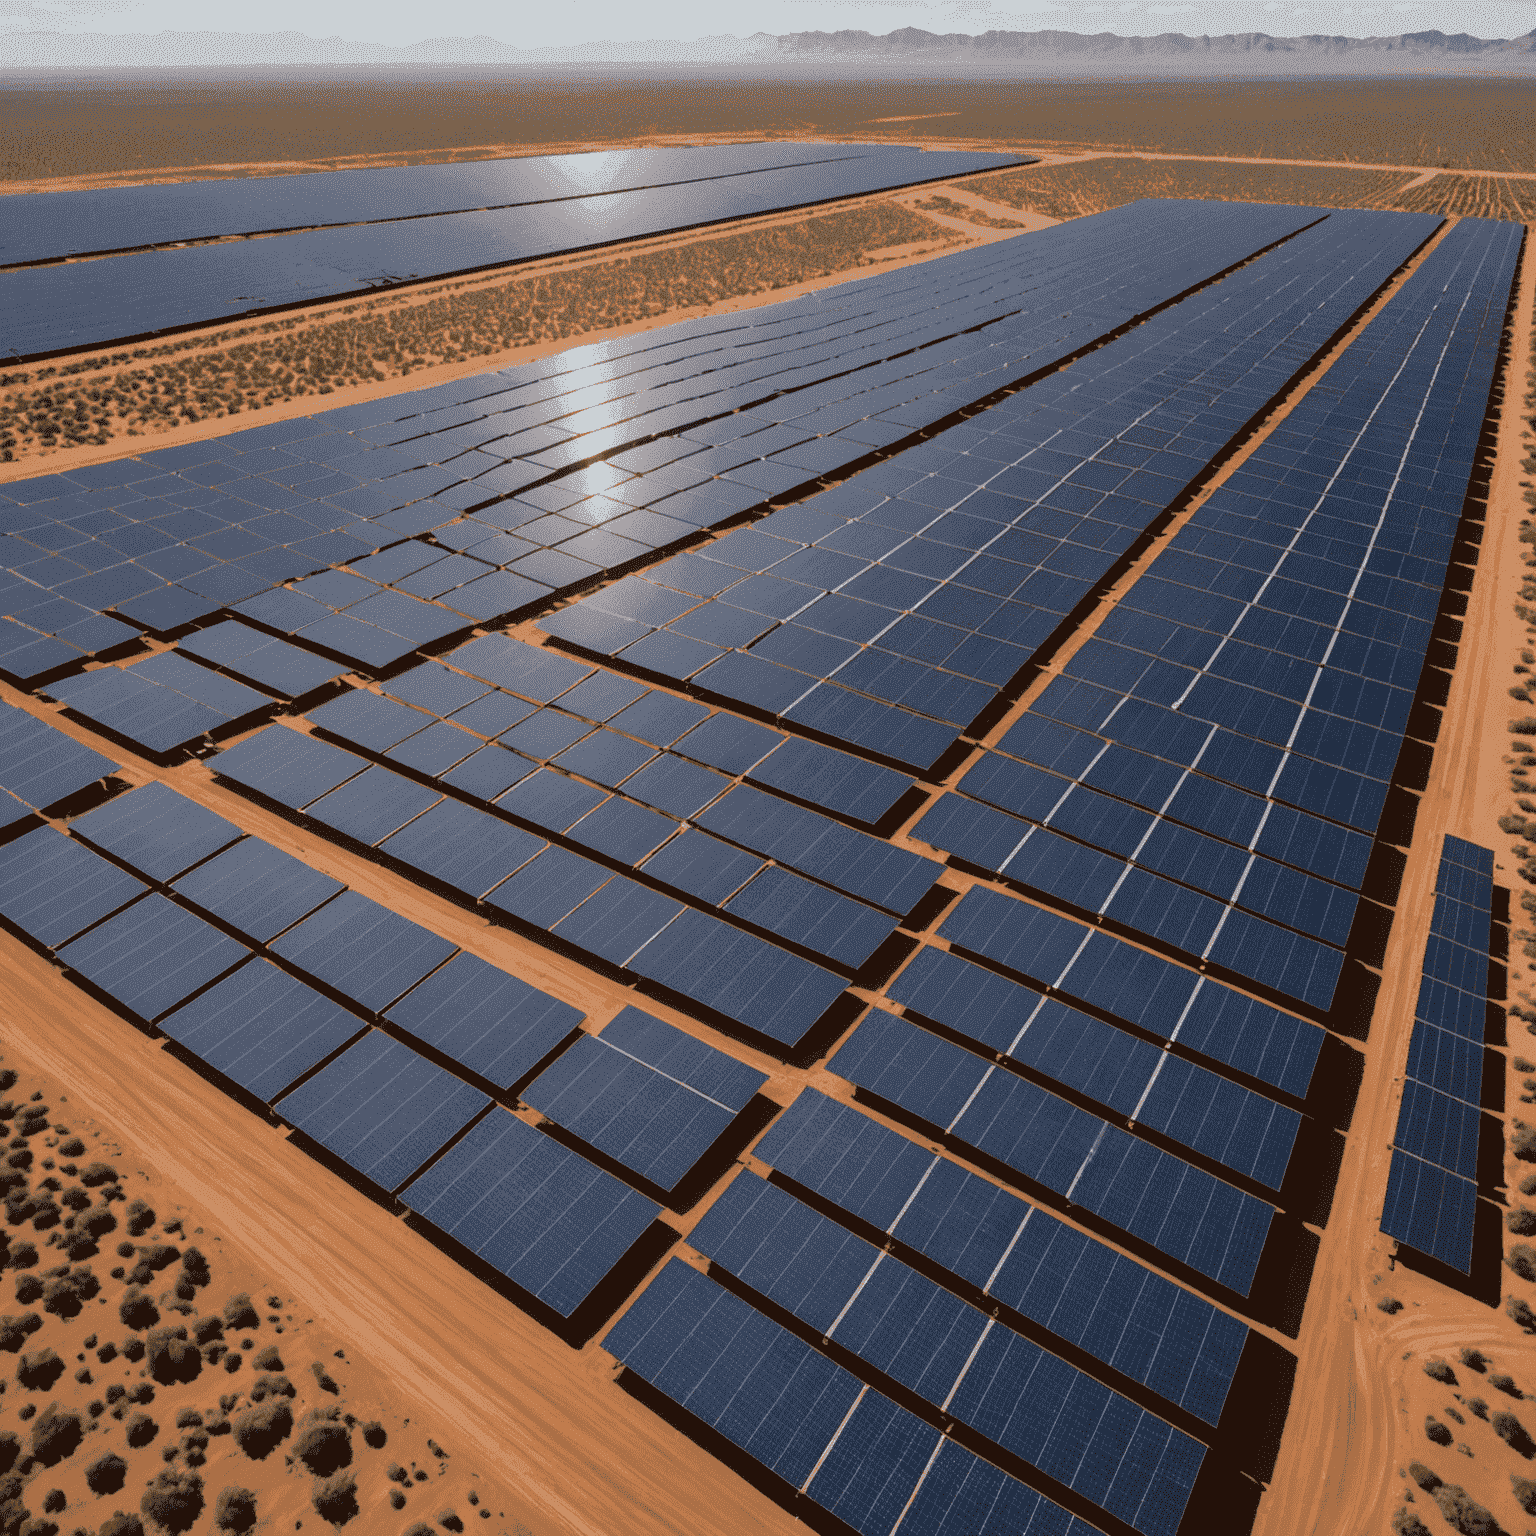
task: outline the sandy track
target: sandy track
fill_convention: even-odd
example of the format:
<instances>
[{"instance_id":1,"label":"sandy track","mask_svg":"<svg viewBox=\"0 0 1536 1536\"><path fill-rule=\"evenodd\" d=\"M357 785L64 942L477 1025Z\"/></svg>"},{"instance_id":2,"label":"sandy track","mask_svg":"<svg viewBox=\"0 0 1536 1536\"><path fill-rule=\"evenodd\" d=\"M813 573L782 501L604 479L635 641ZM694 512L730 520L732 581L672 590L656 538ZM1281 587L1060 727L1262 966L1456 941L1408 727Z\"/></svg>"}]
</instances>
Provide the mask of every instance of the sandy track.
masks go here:
<instances>
[{"instance_id":1,"label":"sandy track","mask_svg":"<svg viewBox=\"0 0 1536 1536\"><path fill-rule=\"evenodd\" d=\"M1333 1536L1382 1528L1398 1495L1398 1469L1426 1447L1399 1406L1409 1379L1420 1372L1404 1353L1449 1352L1468 1344L1508 1353L1514 1330L1481 1304L1402 1270L1385 1275L1393 1244L1378 1229L1442 838L1448 832L1495 846L1495 798L1503 785L1506 668L1514 647L1511 583L1520 579L1515 537L1520 516L1520 398L1529 366L1536 264L1528 247L1523 267L1488 521L1429 784L1420 804L1408 869L1392 929L1366 1054L1365 1071L1328 1227L1323 1236L1298 1342L1297 1385L1274 1477L1253 1536ZM1432 1315L1409 1308L1393 1317L1376 1309L1375 1299L1389 1292L1409 1302L1421 1298ZM1508 1481L1500 1477L1503 1504L1508 1504Z\"/></svg>"}]
</instances>

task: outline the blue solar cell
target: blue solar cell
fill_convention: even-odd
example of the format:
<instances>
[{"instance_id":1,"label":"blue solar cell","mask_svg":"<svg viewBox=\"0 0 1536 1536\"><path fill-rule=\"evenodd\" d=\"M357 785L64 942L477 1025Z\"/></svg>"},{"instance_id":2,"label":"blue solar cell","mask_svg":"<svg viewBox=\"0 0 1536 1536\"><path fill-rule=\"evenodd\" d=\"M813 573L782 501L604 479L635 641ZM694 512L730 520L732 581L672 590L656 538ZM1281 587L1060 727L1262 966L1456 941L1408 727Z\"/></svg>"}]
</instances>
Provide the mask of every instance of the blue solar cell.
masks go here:
<instances>
[{"instance_id":1,"label":"blue solar cell","mask_svg":"<svg viewBox=\"0 0 1536 1536\"><path fill-rule=\"evenodd\" d=\"M442 796L384 768L375 766L366 769L362 774L311 804L306 813L330 828L367 846L376 845L441 801Z\"/></svg>"},{"instance_id":2,"label":"blue solar cell","mask_svg":"<svg viewBox=\"0 0 1536 1536\"><path fill-rule=\"evenodd\" d=\"M509 1113L494 1110L402 1193L406 1205L563 1317L569 1318L654 1220L659 1207Z\"/></svg>"},{"instance_id":3,"label":"blue solar cell","mask_svg":"<svg viewBox=\"0 0 1536 1536\"><path fill-rule=\"evenodd\" d=\"M144 1021L153 1021L249 954L245 947L157 893L150 894L59 950L60 960Z\"/></svg>"},{"instance_id":4,"label":"blue solar cell","mask_svg":"<svg viewBox=\"0 0 1536 1536\"><path fill-rule=\"evenodd\" d=\"M159 1021L163 1032L238 1086L266 1103L272 1100L365 1027L356 1016L259 957Z\"/></svg>"},{"instance_id":5,"label":"blue solar cell","mask_svg":"<svg viewBox=\"0 0 1536 1536\"><path fill-rule=\"evenodd\" d=\"M43 826L0 847L0 916L41 944L55 949L87 927L145 891L145 885L50 826Z\"/></svg>"},{"instance_id":6,"label":"blue solar cell","mask_svg":"<svg viewBox=\"0 0 1536 1536\"><path fill-rule=\"evenodd\" d=\"M177 893L260 944L268 941L344 889L344 884L315 870L257 838L246 838L175 881Z\"/></svg>"},{"instance_id":7,"label":"blue solar cell","mask_svg":"<svg viewBox=\"0 0 1536 1536\"><path fill-rule=\"evenodd\" d=\"M75 793L110 774L116 766L111 760L80 744L52 726L14 706L6 705L0 712L0 783L22 802L41 810Z\"/></svg>"},{"instance_id":8,"label":"blue solar cell","mask_svg":"<svg viewBox=\"0 0 1536 1536\"><path fill-rule=\"evenodd\" d=\"M367 1179L390 1193L397 1189L490 1103L487 1097L381 1032L372 1031L278 1103L279 1114Z\"/></svg>"},{"instance_id":9,"label":"blue solar cell","mask_svg":"<svg viewBox=\"0 0 1536 1536\"><path fill-rule=\"evenodd\" d=\"M527 1102L598 1149L664 1190L674 1189L727 1127L766 1078L634 1008L628 1008L601 1037L585 1037L553 1063L522 1094ZM680 1079L675 1069L680 1063L693 1068L692 1075L712 1087L718 1079L729 1083L740 1103L722 1102L696 1084Z\"/></svg>"},{"instance_id":10,"label":"blue solar cell","mask_svg":"<svg viewBox=\"0 0 1536 1536\"><path fill-rule=\"evenodd\" d=\"M1467 1274L1471 1273L1476 1204L1476 1185L1398 1149L1393 1151L1381 1227L1385 1233L1412 1247L1435 1257Z\"/></svg>"},{"instance_id":11,"label":"blue solar cell","mask_svg":"<svg viewBox=\"0 0 1536 1536\"><path fill-rule=\"evenodd\" d=\"M453 954L455 946L349 889L271 944L272 951L365 1009L380 1013Z\"/></svg>"},{"instance_id":12,"label":"blue solar cell","mask_svg":"<svg viewBox=\"0 0 1536 1536\"><path fill-rule=\"evenodd\" d=\"M71 823L71 830L86 841L107 852L154 881L167 882L243 835L238 827L156 781L113 800Z\"/></svg>"},{"instance_id":13,"label":"blue solar cell","mask_svg":"<svg viewBox=\"0 0 1536 1536\"><path fill-rule=\"evenodd\" d=\"M523 1078L580 1024L584 1015L577 1009L462 951L388 1010L387 1020L498 1087L508 1088Z\"/></svg>"},{"instance_id":14,"label":"blue solar cell","mask_svg":"<svg viewBox=\"0 0 1536 1536\"><path fill-rule=\"evenodd\" d=\"M291 809L299 809L365 770L366 761L303 733L278 726L270 726L218 754L212 765L215 773Z\"/></svg>"}]
</instances>

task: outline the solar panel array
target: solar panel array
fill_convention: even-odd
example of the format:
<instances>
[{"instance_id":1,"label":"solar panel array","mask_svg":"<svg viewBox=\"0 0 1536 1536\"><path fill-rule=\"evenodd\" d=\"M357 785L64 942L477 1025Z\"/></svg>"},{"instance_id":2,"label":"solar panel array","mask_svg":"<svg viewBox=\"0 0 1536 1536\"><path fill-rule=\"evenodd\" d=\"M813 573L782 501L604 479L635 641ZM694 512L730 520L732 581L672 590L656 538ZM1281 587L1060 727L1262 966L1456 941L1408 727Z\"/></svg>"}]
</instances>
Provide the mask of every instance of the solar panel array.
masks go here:
<instances>
[{"instance_id":1,"label":"solar panel array","mask_svg":"<svg viewBox=\"0 0 1536 1536\"><path fill-rule=\"evenodd\" d=\"M0 357L18 360L275 310L313 301L472 271L1028 162L1018 155L873 146L836 158L821 158L827 146L800 146L802 155L744 154L732 147L692 151L703 163L688 180L635 183L621 170L593 167L599 182L617 180L621 188L572 196L583 170L573 166L525 179L555 197L496 206L469 203L470 211L437 211L464 196L443 173L470 167L414 167L426 207L405 216L377 217L393 200L400 172L352 171L334 209L320 176L300 179L322 185L279 190L278 229L296 230L260 240L228 240L0 271ZM165 241L181 217L199 225L206 240L246 221L227 214L205 194L157 217L148 208L135 233L111 237L120 251L139 234ZM167 188L143 188L143 203L165 205ZM382 178L380 189L355 191L363 178ZM57 250L69 234L40 235ZM371 216L371 223L347 223L347 214Z\"/></svg>"},{"instance_id":2,"label":"solar panel array","mask_svg":"<svg viewBox=\"0 0 1536 1536\"><path fill-rule=\"evenodd\" d=\"M710 1273L668 1261L602 1339L646 1401L665 1399L855 1530L1173 1531L1212 1518L1250 1335L1296 1278L1286 1231L1311 1218L1326 1017L1451 559L1519 251L1519 228L1462 220L1136 579L1014 722L985 724L1128 558L1437 226L1419 217L1153 202L745 313L686 322L447 386L1 489L0 674L66 704L74 722L168 765L192 748L230 786L583 964L621 1005L606 1024L241 830L238 799L186 801L158 782L110 799L90 790L116 766L24 711L0 712L0 919L575 1343L601 1326L677 1234L660 1214L705 1202L687 1240ZM1452 1261L1470 1239L1491 867L1449 839L1383 1228ZM703 1020L726 1040L646 1013L645 994ZM719 1189L723 1165L769 1117L748 1169ZM793 1075L821 1054L820 1077L845 1104Z\"/></svg>"},{"instance_id":3,"label":"solar panel array","mask_svg":"<svg viewBox=\"0 0 1536 1536\"><path fill-rule=\"evenodd\" d=\"M971 862L1321 1011L1333 1001L1365 865L1405 733L1474 463L1520 248L1520 228L1485 220L1460 220L1293 411L1197 511L984 761L918 832Z\"/></svg>"},{"instance_id":4,"label":"solar panel array","mask_svg":"<svg viewBox=\"0 0 1536 1536\"><path fill-rule=\"evenodd\" d=\"M1026 1536L1092 1536L1095 1528L950 1439L681 1261L672 1259L603 1342L626 1366L811 1501L860 1532L1000 1529Z\"/></svg>"},{"instance_id":5,"label":"solar panel array","mask_svg":"<svg viewBox=\"0 0 1536 1536\"><path fill-rule=\"evenodd\" d=\"M1493 852L1447 834L1437 872L1435 901L1412 1030L1381 1227L1385 1233L1468 1274L1472 1270L1493 896Z\"/></svg>"},{"instance_id":6,"label":"solar panel array","mask_svg":"<svg viewBox=\"0 0 1536 1536\"><path fill-rule=\"evenodd\" d=\"M223 180L212 180L19 195L12 206L13 219L0 234L0 267L219 237L394 220L587 198L784 169L872 160L885 169L928 159L913 146L864 144L774 142L646 148ZM1030 156L982 157L1000 164L1027 163Z\"/></svg>"},{"instance_id":7,"label":"solar panel array","mask_svg":"<svg viewBox=\"0 0 1536 1536\"><path fill-rule=\"evenodd\" d=\"M848 1232L774 1186L745 1173L737 1177L688 1236L690 1245L820 1337L850 1351L939 1410L1150 1536L1174 1536L1205 1447L956 1297L882 1249Z\"/></svg>"},{"instance_id":8,"label":"solar panel array","mask_svg":"<svg viewBox=\"0 0 1536 1536\"><path fill-rule=\"evenodd\" d=\"M837 712L861 707L842 690L895 707L888 733L875 732L862 744L922 769L980 714L1150 525L1435 227L1435 219L1401 223L1391 214L1336 214L1213 288L1170 309L1087 359L847 483L591 598L543 623L551 632L640 666L679 653L677 636L725 650L684 652L699 664L682 674L700 691L814 728L850 731ZM655 627L651 637L630 640L614 617Z\"/></svg>"}]
</instances>

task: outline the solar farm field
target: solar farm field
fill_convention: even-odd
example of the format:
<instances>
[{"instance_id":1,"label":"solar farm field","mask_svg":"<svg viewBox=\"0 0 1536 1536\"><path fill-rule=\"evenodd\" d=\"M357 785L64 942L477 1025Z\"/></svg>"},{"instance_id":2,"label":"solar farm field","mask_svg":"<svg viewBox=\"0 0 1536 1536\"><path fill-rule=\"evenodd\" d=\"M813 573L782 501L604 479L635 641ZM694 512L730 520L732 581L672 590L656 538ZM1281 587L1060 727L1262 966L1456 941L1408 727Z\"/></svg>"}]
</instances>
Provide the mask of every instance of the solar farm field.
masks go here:
<instances>
[{"instance_id":1,"label":"solar farm field","mask_svg":"<svg viewBox=\"0 0 1536 1536\"><path fill-rule=\"evenodd\" d=\"M1067 208L1083 164L1015 169L1028 155L780 142L576 157L29 195L0 242L15 356L117 339L136 271L163 285L166 327L214 319L212 261L261 261L313 296L521 259L484 220L512 215L542 255L877 192L970 226L920 259L482 369L164 445L122 445L0 481L0 901L9 1051L74 1066L85 1102L136 1121L148 1154L337 1310L336 1325L523 1490L535 1529L1142 1536L1386 1528L1424 1432L1358 1389L1390 1399L1388 1353L1466 1347L1425 1392L1515 1358L1521 1257L1505 1159L1536 1147L1504 1100L1510 1060L1509 909L1487 754L1506 739L1492 615L1508 607L1514 385L1532 315L1523 224L1392 206L1402 172L1279 168L1269 195L1233 200L1235 180ZM1314 1495L1350 1433L1373 1460L1322 1512ZM1004 214L1043 175L1060 184L1045 227L1019 231ZM333 235L388 255L378 272L315 254ZM1522 1493L1488 1474L1472 1493L1512 1526ZM281 302L231 268L253 309ZM1384 1331L1409 1306L1417 1344ZM1381 1358L1355 1380L1360 1336Z\"/></svg>"}]
</instances>

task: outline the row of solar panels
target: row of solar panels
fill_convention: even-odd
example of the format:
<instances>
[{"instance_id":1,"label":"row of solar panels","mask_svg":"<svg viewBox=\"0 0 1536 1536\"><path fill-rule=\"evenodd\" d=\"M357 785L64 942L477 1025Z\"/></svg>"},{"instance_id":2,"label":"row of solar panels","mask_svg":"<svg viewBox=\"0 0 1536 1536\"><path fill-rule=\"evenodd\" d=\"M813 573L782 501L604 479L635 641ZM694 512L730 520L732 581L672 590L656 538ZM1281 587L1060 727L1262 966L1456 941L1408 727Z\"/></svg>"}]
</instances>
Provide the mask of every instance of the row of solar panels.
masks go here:
<instances>
[{"instance_id":1,"label":"row of solar panels","mask_svg":"<svg viewBox=\"0 0 1536 1536\"><path fill-rule=\"evenodd\" d=\"M658 1207L493 1105L478 1083L519 1085L519 1096L653 1187L674 1188L745 1107L765 1077L631 1007L596 1036L571 1037L581 1014L375 905L159 784L148 784L75 819L68 838L45 826L0 851L0 912L74 972L304 1132L374 1186L389 1193L567 1319L649 1228ZM690 1242L759 1291L955 1419L1150 1536L1175 1531L1204 1453L1199 1443L894 1258L868 1283L887 1255L747 1174L693 1232ZM1023 1315L1051 1321L1055 1310L1029 1284L1025 1258L1043 1241L1074 1255L1134 1312L1081 1346L1215 1423L1243 1345L1243 1325L1114 1257L1033 1208L950 1166L970 1195L1007 1200L1019 1225L1037 1222L1007 1279L997 1264L991 1280ZM841 1108L811 1094L762 1155L787 1160ZM377 1017L473 1075L466 1082L365 1021ZM889 1150L893 1169L918 1148L856 1116ZM208 925L181 903L202 909L246 942Z\"/></svg>"},{"instance_id":2,"label":"row of solar panels","mask_svg":"<svg viewBox=\"0 0 1536 1536\"><path fill-rule=\"evenodd\" d=\"M1437 874L1435 902L1412 1033L1381 1226L1385 1233L1468 1274L1472 1266L1493 893L1494 853L1447 834Z\"/></svg>"},{"instance_id":3,"label":"row of solar panels","mask_svg":"<svg viewBox=\"0 0 1536 1536\"><path fill-rule=\"evenodd\" d=\"M690 180L465 212L425 212L373 222L14 269L0 274L0 357L23 359L285 308L297 304L478 270L1018 164L1029 157L962 151L889 150L837 159L812 159ZM328 200L321 190L307 200L313 210Z\"/></svg>"},{"instance_id":4,"label":"row of solar panels","mask_svg":"<svg viewBox=\"0 0 1536 1536\"><path fill-rule=\"evenodd\" d=\"M71 472L12 483L1 489L0 668L22 683L133 641L141 628L161 634L252 598L261 624L355 665L385 668L424 638L496 619L632 564L849 464L1126 323L1317 216L1306 211L1151 203L1043 233L1036 244L971 251L739 316L708 317L453 384ZM366 580L326 592L260 598L280 584L344 563ZM435 529L434 542L400 543Z\"/></svg>"},{"instance_id":5,"label":"row of solar panels","mask_svg":"<svg viewBox=\"0 0 1536 1536\"><path fill-rule=\"evenodd\" d=\"M927 160L912 146L847 143L774 142L646 148L423 165L175 183L19 195L7 205L12 218L0 235L0 267L220 237L385 221L593 197L819 164L872 160L884 169ZM1000 156L999 164L1027 163L1029 156Z\"/></svg>"},{"instance_id":6,"label":"row of solar panels","mask_svg":"<svg viewBox=\"0 0 1536 1536\"><path fill-rule=\"evenodd\" d=\"M1320 1011L1333 1001L1369 851L1404 736L1475 458L1523 231L1517 225L1461 220L1246 465L1244 481L1224 484L1193 517L989 755L915 830L915 836L1083 912L1099 915Z\"/></svg>"},{"instance_id":7,"label":"row of solar panels","mask_svg":"<svg viewBox=\"0 0 1536 1536\"><path fill-rule=\"evenodd\" d=\"M742 1171L689 1234L688 1244L710 1261L708 1279L674 1259L607 1334L602 1345L637 1376L859 1530L890 1530L916 1515L915 1529L1094 1530L977 1459L968 1448L976 1435L1033 1469L1046 1492L1107 1513L1136 1531L1171 1535L1178 1529L1205 1454L1199 1440L1066 1364L1017 1330L1032 1323L1061 1328L1082 1351L1215 1425L1244 1350L1244 1325L1077 1234L1034 1207L814 1090L806 1090L754 1149L776 1182ZM865 1505L855 1509L844 1480L854 1477ZM796 1190L819 1197L823 1210L805 1204ZM854 1372L871 1369L874 1388Z\"/></svg>"},{"instance_id":8,"label":"row of solar panels","mask_svg":"<svg viewBox=\"0 0 1536 1536\"><path fill-rule=\"evenodd\" d=\"M723 1053L631 1007L596 1036L576 1033L583 1014L359 895L157 783L109 801L72 822L70 837L43 826L0 847L0 915L135 1019L155 1027L251 1099L266 1103L380 1190L395 1194L492 1105L488 1090L518 1095L655 1194L671 1192L729 1129L767 1079ZM405 1201L527 1291L569 1318L656 1216L657 1204L500 1110L477 1128L472 1148L456 1148Z\"/></svg>"},{"instance_id":9,"label":"row of solar panels","mask_svg":"<svg viewBox=\"0 0 1536 1536\"><path fill-rule=\"evenodd\" d=\"M549 632L583 649L689 682L696 689L767 714L830 731L847 695L816 688L826 679L907 711L893 740L874 736L866 745L924 768L982 713L1145 531L1437 225L1435 219L1338 213L1058 374L838 487L609 588L540 621Z\"/></svg>"}]
</instances>

